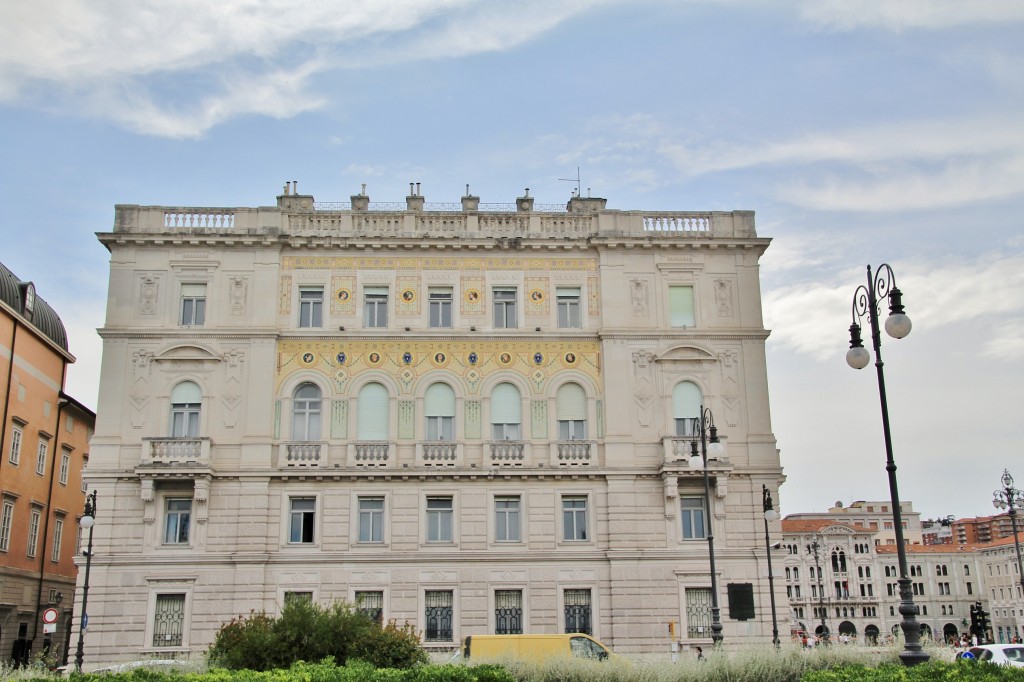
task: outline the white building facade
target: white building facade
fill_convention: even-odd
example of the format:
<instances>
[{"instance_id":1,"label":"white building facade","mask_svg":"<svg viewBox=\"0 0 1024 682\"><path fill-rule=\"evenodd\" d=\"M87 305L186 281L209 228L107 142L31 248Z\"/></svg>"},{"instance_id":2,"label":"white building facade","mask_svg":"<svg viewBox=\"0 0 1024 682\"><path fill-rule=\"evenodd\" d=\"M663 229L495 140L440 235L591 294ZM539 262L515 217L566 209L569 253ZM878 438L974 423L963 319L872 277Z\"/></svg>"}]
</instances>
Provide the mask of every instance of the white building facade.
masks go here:
<instances>
[{"instance_id":1,"label":"white building facade","mask_svg":"<svg viewBox=\"0 0 1024 682\"><path fill-rule=\"evenodd\" d=\"M431 206L412 188L404 206L371 204L364 194L344 204L321 204L287 186L274 207L209 209L118 205L113 231L97 235L112 255L97 426L87 476L98 498L85 650L92 660L201 652L222 624L253 609L277 612L289 596L353 603L383 619L414 623L429 648L447 649L469 634L586 631L622 652L668 650L670 622L683 643L710 643L711 601L707 524L715 536L718 593L726 645L772 638L760 486L777 494L782 472L770 421L758 263L770 240L756 236L753 213L609 211L604 200L574 197L566 207L542 207L525 195L513 205L487 205L468 195L460 204ZM705 505L703 474L687 466L693 423L701 405L710 409L727 452L709 464L710 508Z\"/></svg>"}]
</instances>

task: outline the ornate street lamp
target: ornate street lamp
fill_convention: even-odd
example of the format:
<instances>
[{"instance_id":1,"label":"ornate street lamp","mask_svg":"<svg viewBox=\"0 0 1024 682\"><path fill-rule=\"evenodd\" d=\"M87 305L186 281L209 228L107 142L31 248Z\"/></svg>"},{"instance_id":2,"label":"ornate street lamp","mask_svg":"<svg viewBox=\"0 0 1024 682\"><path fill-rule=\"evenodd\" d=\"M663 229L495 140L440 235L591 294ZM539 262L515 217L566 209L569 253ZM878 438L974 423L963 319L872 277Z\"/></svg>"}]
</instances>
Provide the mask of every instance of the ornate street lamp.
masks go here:
<instances>
[{"instance_id":1,"label":"ornate street lamp","mask_svg":"<svg viewBox=\"0 0 1024 682\"><path fill-rule=\"evenodd\" d=\"M85 553L86 561L86 567L83 586L83 592L81 610L79 620L79 629L77 647L75 659L76 663L75 667L77 671L81 673L84 656L84 632L88 621L87 610L87 603L93 543L93 528L95 520L97 492L93 491L86 499L84 514L80 521L81 528L88 530L88 538L87 549Z\"/></svg>"},{"instance_id":2,"label":"ornate street lamp","mask_svg":"<svg viewBox=\"0 0 1024 682\"><path fill-rule=\"evenodd\" d=\"M1020 581L1022 591L1024 591L1024 561L1022 561L1021 549L1018 534L1016 517L1018 508L1024 507L1024 491L1015 488L1013 478L1005 468L1001 480L1002 488L994 492L993 505L998 509L1004 510L1009 509Z\"/></svg>"},{"instance_id":3,"label":"ornate street lamp","mask_svg":"<svg viewBox=\"0 0 1024 682\"><path fill-rule=\"evenodd\" d=\"M920 639L920 624L917 620L918 608L912 597L912 582L908 575L906 549L903 533L902 515L893 455L882 359L880 351L881 338L878 320L880 297L889 301L889 314L884 324L886 332L893 338L900 339L908 335L912 327L910 319L905 315L902 303L902 294L896 286L894 273L888 264L882 264L873 277L871 266L867 266L867 286L861 285L855 290L852 307L853 320L850 329L850 347L846 357L848 364L855 369L863 369L870 361L870 352L863 347L860 323L864 316L868 317L872 338L881 408L888 477L900 574L898 581L901 601L899 611L903 619L901 623L905 644L899 658L905 665L910 666L928 661L930 656L922 650Z\"/></svg>"},{"instance_id":4,"label":"ornate street lamp","mask_svg":"<svg viewBox=\"0 0 1024 682\"><path fill-rule=\"evenodd\" d=\"M710 516L711 512L711 503L708 467L709 454L717 460L724 452L724 446L720 443L711 411L701 405L700 416L693 418L694 428L692 432L694 437L691 444L690 468L702 468L704 485L706 530L709 552L712 608L712 641L715 646L720 645L724 638L722 632L723 628L720 618L720 609L718 600L714 545L714 534ZM698 452L698 439L701 444Z\"/></svg>"},{"instance_id":5,"label":"ornate street lamp","mask_svg":"<svg viewBox=\"0 0 1024 682\"><path fill-rule=\"evenodd\" d=\"M827 609L824 603L824 588L821 577L822 576L819 560L819 551L822 547L817 537L815 538L808 547L808 553L812 553L814 557L816 572L817 587L819 606L818 608L821 622L821 637L824 644L829 644L830 634L826 622Z\"/></svg>"},{"instance_id":6,"label":"ornate street lamp","mask_svg":"<svg viewBox=\"0 0 1024 682\"><path fill-rule=\"evenodd\" d=\"M769 535L769 522L773 522L779 519L779 513L775 510L771 493L766 485L762 485L763 493L763 509L766 550L770 595L770 600L772 621L773 643L777 649L780 645L778 631L774 585L774 580L771 557L772 548Z\"/></svg>"}]
</instances>

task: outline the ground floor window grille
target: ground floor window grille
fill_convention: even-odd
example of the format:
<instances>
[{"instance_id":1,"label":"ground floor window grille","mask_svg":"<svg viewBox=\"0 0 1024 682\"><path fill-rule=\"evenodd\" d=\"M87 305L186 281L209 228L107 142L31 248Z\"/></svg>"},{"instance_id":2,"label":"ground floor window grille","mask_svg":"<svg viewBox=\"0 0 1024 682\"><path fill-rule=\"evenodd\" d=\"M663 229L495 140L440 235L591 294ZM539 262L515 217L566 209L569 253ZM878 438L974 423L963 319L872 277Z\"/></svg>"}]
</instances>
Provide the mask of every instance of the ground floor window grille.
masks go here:
<instances>
[{"instance_id":1,"label":"ground floor window grille","mask_svg":"<svg viewBox=\"0 0 1024 682\"><path fill-rule=\"evenodd\" d=\"M154 621L153 647L182 647L182 638L185 614L185 594L157 594Z\"/></svg>"},{"instance_id":2,"label":"ground floor window grille","mask_svg":"<svg viewBox=\"0 0 1024 682\"><path fill-rule=\"evenodd\" d=\"M522 621L523 623L522 590L496 590L495 595L495 615L496 619L495 634L501 635L518 634L523 634Z\"/></svg>"},{"instance_id":3,"label":"ground floor window grille","mask_svg":"<svg viewBox=\"0 0 1024 682\"><path fill-rule=\"evenodd\" d=\"M687 634L689 638L705 638L711 636L711 590L707 588L688 588L686 592L686 602Z\"/></svg>"},{"instance_id":4,"label":"ground floor window grille","mask_svg":"<svg viewBox=\"0 0 1024 682\"><path fill-rule=\"evenodd\" d=\"M592 610L591 591L587 589L566 589L564 595L565 633L574 633L592 634Z\"/></svg>"},{"instance_id":5,"label":"ground floor window grille","mask_svg":"<svg viewBox=\"0 0 1024 682\"><path fill-rule=\"evenodd\" d=\"M425 595L425 616L426 622L425 641L432 642L449 642L453 640L452 624L453 620L453 591L427 591Z\"/></svg>"},{"instance_id":6,"label":"ground floor window grille","mask_svg":"<svg viewBox=\"0 0 1024 682\"><path fill-rule=\"evenodd\" d=\"M377 623L383 623L383 592L377 591L359 591L355 593L355 600L358 611L366 615Z\"/></svg>"}]
</instances>

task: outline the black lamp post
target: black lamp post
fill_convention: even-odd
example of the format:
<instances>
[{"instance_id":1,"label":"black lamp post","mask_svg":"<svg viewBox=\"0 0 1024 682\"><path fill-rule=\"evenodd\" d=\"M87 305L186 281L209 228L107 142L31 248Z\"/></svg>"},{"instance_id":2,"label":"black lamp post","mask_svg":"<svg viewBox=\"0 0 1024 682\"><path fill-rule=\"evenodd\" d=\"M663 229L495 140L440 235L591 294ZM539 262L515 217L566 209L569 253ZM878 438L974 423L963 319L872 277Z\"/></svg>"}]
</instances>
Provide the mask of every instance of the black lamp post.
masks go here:
<instances>
[{"instance_id":1,"label":"black lamp post","mask_svg":"<svg viewBox=\"0 0 1024 682\"><path fill-rule=\"evenodd\" d=\"M824 603L824 588L821 576L821 570L819 560L819 552L821 545L816 537L811 543L808 548L808 553L813 553L816 570L817 587L819 606L818 608L821 622L821 636L823 643L829 644L829 631L826 622L827 609Z\"/></svg>"},{"instance_id":2,"label":"black lamp post","mask_svg":"<svg viewBox=\"0 0 1024 682\"><path fill-rule=\"evenodd\" d=\"M864 315L868 317L872 338L881 408L888 477L900 574L898 581L901 601L899 611L903 619L901 623L905 644L900 658L904 665L911 666L928 661L930 656L922 650L920 639L920 624L917 620L918 608L912 597L912 582L908 575L907 559L895 465L893 455L882 359L880 352L881 338L878 319L880 297L889 301L889 314L884 324L887 334L899 340L910 333L912 326L910 319L904 314L901 292L896 286L894 273L888 264L882 264L873 277L871 266L867 266L867 286L861 285L855 290L852 307L852 323L850 327L850 347L846 358L849 365L856 369L863 369L870 361L870 353L863 346L860 323Z\"/></svg>"},{"instance_id":3,"label":"black lamp post","mask_svg":"<svg viewBox=\"0 0 1024 682\"><path fill-rule=\"evenodd\" d=\"M87 495L84 514L80 522L81 527L88 530L88 542L85 554L86 560L86 567L84 579L81 611L79 619L79 629L77 647L75 659L77 671L81 673L84 656L84 632L87 625L87 603L93 543L93 528L95 520L97 494L95 490L91 494Z\"/></svg>"},{"instance_id":4,"label":"black lamp post","mask_svg":"<svg viewBox=\"0 0 1024 682\"><path fill-rule=\"evenodd\" d=\"M1024 507L1024 491L1015 488L1013 478L1005 468L1001 480L1002 488L994 492L993 504L998 509L1004 510L1009 509L1019 574L1021 588L1024 592L1024 561L1022 561L1021 549L1018 534L1016 517L1018 508Z\"/></svg>"},{"instance_id":5,"label":"black lamp post","mask_svg":"<svg viewBox=\"0 0 1024 682\"><path fill-rule=\"evenodd\" d=\"M717 459L723 454L724 448L719 440L711 411L701 405L700 416L693 419L694 423L693 438L691 442L691 456L689 464L691 468L703 468L705 504L706 530L709 552L712 608L712 641L715 646L720 645L724 638L722 632L723 628L720 617L720 609L718 600L714 545L714 534L710 517L711 511L711 503L708 464L709 453ZM700 450L698 453L698 437L700 442Z\"/></svg>"},{"instance_id":6,"label":"black lamp post","mask_svg":"<svg viewBox=\"0 0 1024 682\"><path fill-rule=\"evenodd\" d=\"M773 500L767 485L762 485L763 493L763 511L767 561L770 596L770 601L772 621L773 643L778 649L780 645L778 631L773 572L772 566L771 553L772 548L769 533L769 522L778 520L779 514L774 508Z\"/></svg>"}]
</instances>

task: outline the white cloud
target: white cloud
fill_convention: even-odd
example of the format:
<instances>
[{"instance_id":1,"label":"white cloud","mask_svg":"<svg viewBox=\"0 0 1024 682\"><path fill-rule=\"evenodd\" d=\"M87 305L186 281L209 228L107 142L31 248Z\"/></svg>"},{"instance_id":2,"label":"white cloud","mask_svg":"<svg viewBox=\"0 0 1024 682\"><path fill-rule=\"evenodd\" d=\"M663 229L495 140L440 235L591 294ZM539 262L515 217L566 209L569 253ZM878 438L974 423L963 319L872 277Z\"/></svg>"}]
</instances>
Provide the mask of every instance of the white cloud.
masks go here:
<instances>
[{"instance_id":1,"label":"white cloud","mask_svg":"<svg viewBox=\"0 0 1024 682\"><path fill-rule=\"evenodd\" d=\"M902 262L896 267L899 287L904 294L904 303L916 329L933 331L950 325L968 322L989 327L991 339L983 351L986 356L1013 359L1024 357L1021 340L1024 336L1024 323L1019 319L1005 321L1008 316L1022 314L1024 306L1024 255L986 254L971 262L924 263ZM824 361L848 346L847 330L852 320L851 309L854 293L865 277L863 271L845 270L826 282L803 282L764 291L763 302L766 326L772 330L772 343ZM988 292L982 306L978 292ZM883 304L883 318L888 312Z\"/></svg>"},{"instance_id":2,"label":"white cloud","mask_svg":"<svg viewBox=\"0 0 1024 682\"><path fill-rule=\"evenodd\" d=\"M1017 23L1024 20L1024 4L1010 0L860 0L853 2L846 0L803 0L798 11L801 19L821 28L846 31L862 28L879 28L892 31L915 29L938 30L964 25Z\"/></svg>"},{"instance_id":3,"label":"white cloud","mask_svg":"<svg viewBox=\"0 0 1024 682\"><path fill-rule=\"evenodd\" d=\"M53 101L57 92L70 99L70 104L143 133L178 138L200 136L211 127L241 114L287 117L322 106L326 98L312 91L311 78L324 71L507 49L537 36L577 13L591 10L597 3L580 0L552 5L536 0L493 4L484 0L360 0L339 5L308 0L181 0L171 3L158 0L41 0L10 5L0 26L0 102L36 97L40 103ZM176 77L190 82L183 97L171 95Z\"/></svg>"}]
</instances>

